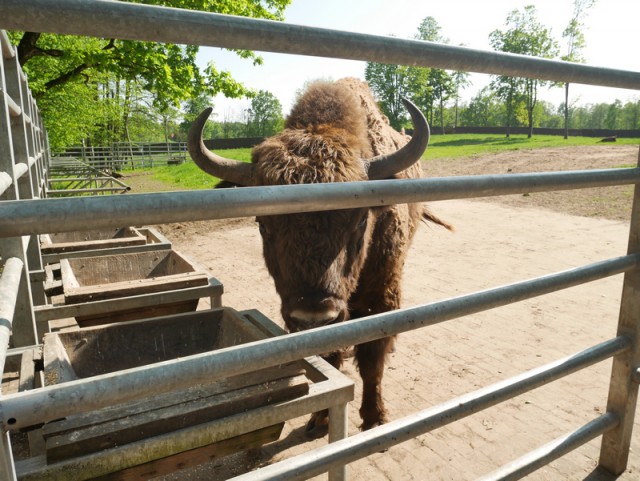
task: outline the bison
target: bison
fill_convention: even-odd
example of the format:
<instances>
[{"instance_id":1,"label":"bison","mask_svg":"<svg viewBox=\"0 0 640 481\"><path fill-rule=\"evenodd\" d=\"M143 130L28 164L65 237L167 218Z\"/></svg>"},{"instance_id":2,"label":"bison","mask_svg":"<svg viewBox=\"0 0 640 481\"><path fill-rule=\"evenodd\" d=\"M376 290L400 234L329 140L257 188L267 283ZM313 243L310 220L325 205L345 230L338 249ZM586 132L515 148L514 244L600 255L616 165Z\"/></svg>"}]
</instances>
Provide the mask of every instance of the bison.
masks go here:
<instances>
[{"instance_id":1,"label":"bison","mask_svg":"<svg viewBox=\"0 0 640 481\"><path fill-rule=\"evenodd\" d=\"M401 300L401 276L407 252L418 223L425 219L450 229L448 224L431 214L422 203L337 210L313 213L261 216L256 219L262 239L264 259L281 300L281 312L288 331L295 332L397 309ZM422 170L419 161L428 144L429 127L422 113L410 102L404 101L414 124L414 134L411 140L391 128L386 117L381 114L367 85L357 79L345 79L335 82L320 81L312 84L294 105L282 132L264 141L253 149L251 164L224 158L208 150L202 140L202 129L212 109L205 110L191 126L188 144L190 155L201 169L230 183L242 186L280 185L413 178L422 177ZM389 419L383 401L381 384L386 356L393 347L394 337L389 337L355 346L355 358L363 383L363 395L360 410L363 431L384 423ZM314 438L327 432L328 412L313 414L307 426L307 433ZM344 357L340 351L323 356L336 368L340 368Z\"/></svg>"}]
</instances>

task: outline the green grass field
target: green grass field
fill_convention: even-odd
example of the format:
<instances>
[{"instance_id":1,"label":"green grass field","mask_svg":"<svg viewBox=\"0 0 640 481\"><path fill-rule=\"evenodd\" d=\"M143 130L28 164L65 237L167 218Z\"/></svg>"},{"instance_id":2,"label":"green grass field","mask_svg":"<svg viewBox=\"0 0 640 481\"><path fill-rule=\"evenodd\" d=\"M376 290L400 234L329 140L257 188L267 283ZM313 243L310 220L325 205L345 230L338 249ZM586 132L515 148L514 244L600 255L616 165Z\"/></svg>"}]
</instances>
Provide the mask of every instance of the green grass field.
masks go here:
<instances>
[{"instance_id":1,"label":"green grass field","mask_svg":"<svg viewBox=\"0 0 640 481\"><path fill-rule=\"evenodd\" d=\"M560 136L542 135L537 135L530 139L525 135L512 135L509 139L502 135L468 134L453 134L449 135L432 135L429 146L424 159L471 157L484 154L505 151L512 151L556 147L566 147L582 145L612 145L604 143L599 143L600 138L584 137L571 137L566 140ZM635 138L619 139L615 144L640 144L640 139Z\"/></svg>"},{"instance_id":2,"label":"green grass field","mask_svg":"<svg viewBox=\"0 0 640 481\"><path fill-rule=\"evenodd\" d=\"M424 157L426 159L435 159L446 158L457 159L504 151L511 151L557 147L565 147L583 145L599 145L606 146L611 144L600 144L597 138L585 137L573 137L566 140L559 136L553 136L537 135L530 139L525 135L512 135L509 139L502 135L468 134L454 134L450 135L432 135L430 145ZM156 180L166 183L180 189L191 190L212 188L219 182L215 178L203 172L191 161L183 164L170 166L161 166L149 169ZM229 149L218 152L223 156L249 162L250 158L250 149ZM640 144L640 139L636 138L618 140L616 144Z\"/></svg>"}]
</instances>

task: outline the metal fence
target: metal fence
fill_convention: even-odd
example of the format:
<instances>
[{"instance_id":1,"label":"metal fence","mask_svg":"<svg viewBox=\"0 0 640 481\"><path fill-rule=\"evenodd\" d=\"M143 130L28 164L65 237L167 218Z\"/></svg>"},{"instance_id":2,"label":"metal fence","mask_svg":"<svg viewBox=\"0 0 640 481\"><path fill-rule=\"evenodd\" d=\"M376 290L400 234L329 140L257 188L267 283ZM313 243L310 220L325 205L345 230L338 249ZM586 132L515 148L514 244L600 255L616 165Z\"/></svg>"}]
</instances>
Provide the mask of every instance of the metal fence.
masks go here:
<instances>
[{"instance_id":1,"label":"metal fence","mask_svg":"<svg viewBox=\"0 0 640 481\"><path fill-rule=\"evenodd\" d=\"M107 146L95 146L89 147L83 146L73 147L64 152L63 157L73 157L94 168L103 171L112 172L124 170L133 170L143 168L152 168L157 166L181 164L186 161L187 146L185 142L115 142Z\"/></svg>"},{"instance_id":2,"label":"metal fence","mask_svg":"<svg viewBox=\"0 0 640 481\"><path fill-rule=\"evenodd\" d=\"M318 185L263 187L228 191L185 192L123 196L29 200L16 196L0 201L0 253L5 264L2 279L0 357L4 362L7 336L12 317L14 347L36 344L27 305L21 309L14 285L30 273L31 265L19 276L25 256L16 256L8 246L24 244L21 239L35 239L37 234L130 224L148 224L256 215L264 215L411 202L546 191L610 185L636 184L627 255L566 271L444 301L378 315L215 352L185 357L167 365L136 368L117 376L101 376L0 397L0 420L4 433L0 452L8 479L14 479L7 432L54 419L187 386L204 379L213 380L422 327L625 272L617 336L598 345L523 374L296 457L245 475L237 479L304 479L329 470L331 480L345 479L348 463L461 418L600 361L614 357L607 412L574 431L483 479L516 479L597 436L603 435L599 465L618 475L626 468L637 399L640 358L640 270L640 168L595 171L502 175ZM77 0L0 0L0 28L251 49L416 65L625 88L640 90L640 73L594 67L423 42L288 25L281 23L118 2ZM204 426L200 435L208 436Z\"/></svg>"}]
</instances>

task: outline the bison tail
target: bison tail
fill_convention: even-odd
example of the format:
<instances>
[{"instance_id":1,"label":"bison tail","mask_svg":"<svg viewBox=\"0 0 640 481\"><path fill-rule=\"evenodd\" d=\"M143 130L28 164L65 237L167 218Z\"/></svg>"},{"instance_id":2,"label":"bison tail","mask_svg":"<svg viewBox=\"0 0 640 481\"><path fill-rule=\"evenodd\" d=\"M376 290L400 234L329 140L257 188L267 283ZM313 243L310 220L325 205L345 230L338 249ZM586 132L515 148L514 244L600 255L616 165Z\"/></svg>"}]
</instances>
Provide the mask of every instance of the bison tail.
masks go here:
<instances>
[{"instance_id":1,"label":"bison tail","mask_svg":"<svg viewBox=\"0 0 640 481\"><path fill-rule=\"evenodd\" d=\"M455 230L454 226L436 216L425 206L423 209L422 217L423 221L427 222L431 222L441 226L445 228L450 231L454 231Z\"/></svg>"}]
</instances>

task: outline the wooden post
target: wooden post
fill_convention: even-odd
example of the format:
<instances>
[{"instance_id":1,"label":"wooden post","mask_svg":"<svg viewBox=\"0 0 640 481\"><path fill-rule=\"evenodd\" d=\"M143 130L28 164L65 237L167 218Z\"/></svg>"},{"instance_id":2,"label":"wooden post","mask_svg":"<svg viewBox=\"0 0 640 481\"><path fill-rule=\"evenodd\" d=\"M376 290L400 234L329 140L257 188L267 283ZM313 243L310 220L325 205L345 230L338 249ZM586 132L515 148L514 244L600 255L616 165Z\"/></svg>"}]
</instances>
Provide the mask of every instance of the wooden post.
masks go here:
<instances>
[{"instance_id":1,"label":"wooden post","mask_svg":"<svg viewBox=\"0 0 640 481\"><path fill-rule=\"evenodd\" d=\"M614 474L619 475L626 469L629 454L631 438L638 395L638 385L636 371L640 363L640 270L636 269L625 273L617 334L627 336L632 342L632 350L614 357L608 398L607 411L615 413L620 418L620 424L614 429L604 434L602 442L599 465ZM635 185L628 249L629 253L640 253L640 185ZM640 150L637 164L640 164Z\"/></svg>"}]
</instances>

